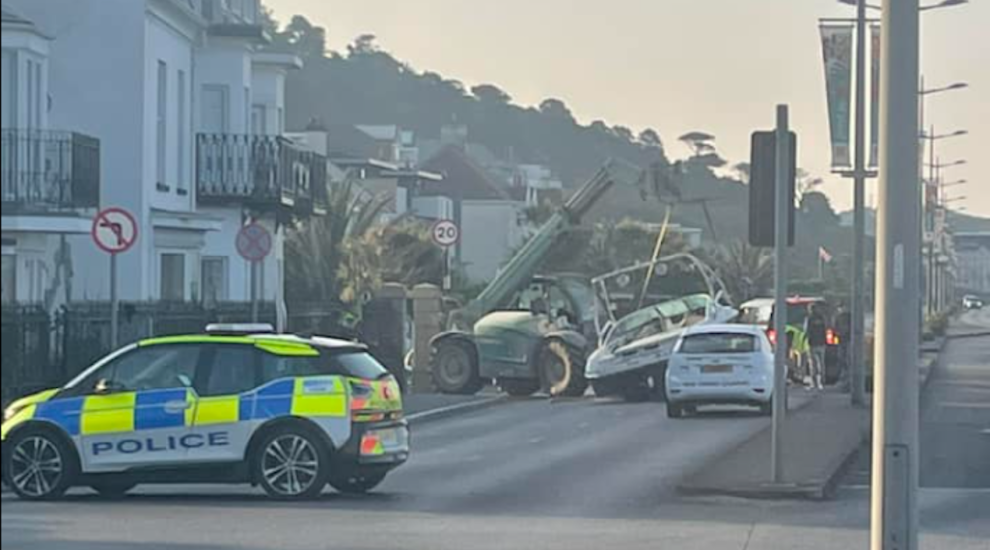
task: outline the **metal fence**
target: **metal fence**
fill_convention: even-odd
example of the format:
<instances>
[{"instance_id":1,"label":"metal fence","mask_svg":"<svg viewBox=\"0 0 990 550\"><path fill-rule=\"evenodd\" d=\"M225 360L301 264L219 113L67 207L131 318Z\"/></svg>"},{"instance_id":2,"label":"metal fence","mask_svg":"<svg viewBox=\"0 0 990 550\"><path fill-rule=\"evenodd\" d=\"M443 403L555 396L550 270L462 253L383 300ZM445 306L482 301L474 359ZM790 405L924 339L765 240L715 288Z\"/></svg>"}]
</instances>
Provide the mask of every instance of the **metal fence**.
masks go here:
<instances>
[{"instance_id":1,"label":"metal fence","mask_svg":"<svg viewBox=\"0 0 990 550\"><path fill-rule=\"evenodd\" d=\"M63 308L53 316L40 308L21 306L3 306L2 313L2 399L6 404L11 398L62 384L110 352L110 308L108 303L85 303ZM241 322L251 318L251 306L243 303L220 304L208 308L191 304L141 303L124 303L120 311L120 343L128 343L151 337L201 333L208 323ZM358 331L350 326L347 313L338 304L308 304L289 308L288 329L292 332L324 335L345 338L359 338ZM264 304L260 309L260 321L274 324L276 315L274 304Z\"/></svg>"},{"instance_id":2,"label":"metal fence","mask_svg":"<svg viewBox=\"0 0 990 550\"><path fill-rule=\"evenodd\" d=\"M100 143L98 139L72 132L43 130L3 129L0 133L0 178L2 190L2 201L5 211L16 210L66 210L98 207L100 197Z\"/></svg>"}]
</instances>

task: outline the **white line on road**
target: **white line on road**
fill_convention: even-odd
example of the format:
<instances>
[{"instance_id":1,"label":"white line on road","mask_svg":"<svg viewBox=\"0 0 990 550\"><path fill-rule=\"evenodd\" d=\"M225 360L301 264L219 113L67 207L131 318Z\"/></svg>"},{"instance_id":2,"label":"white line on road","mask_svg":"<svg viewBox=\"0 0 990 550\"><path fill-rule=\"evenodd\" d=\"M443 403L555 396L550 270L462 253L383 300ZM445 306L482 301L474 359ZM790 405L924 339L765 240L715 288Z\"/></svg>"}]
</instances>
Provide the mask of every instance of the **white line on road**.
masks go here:
<instances>
[{"instance_id":1,"label":"white line on road","mask_svg":"<svg viewBox=\"0 0 990 550\"><path fill-rule=\"evenodd\" d=\"M972 402L974 403L952 402L943 402L938 405L944 408L951 408L974 409L990 409L990 403L980 403Z\"/></svg>"}]
</instances>

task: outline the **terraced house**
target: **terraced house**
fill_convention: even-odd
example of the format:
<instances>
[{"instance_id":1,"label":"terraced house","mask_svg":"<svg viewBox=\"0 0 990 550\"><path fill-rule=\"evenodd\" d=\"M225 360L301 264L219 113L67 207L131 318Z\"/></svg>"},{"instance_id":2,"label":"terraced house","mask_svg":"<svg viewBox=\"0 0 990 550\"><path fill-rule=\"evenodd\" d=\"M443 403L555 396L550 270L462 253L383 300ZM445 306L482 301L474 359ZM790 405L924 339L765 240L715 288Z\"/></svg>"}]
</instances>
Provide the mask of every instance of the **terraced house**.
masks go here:
<instances>
[{"instance_id":1,"label":"terraced house","mask_svg":"<svg viewBox=\"0 0 990 550\"><path fill-rule=\"evenodd\" d=\"M284 137L284 83L286 74L303 66L297 57L268 50L268 39L260 24L259 0L3 0L2 98L3 302L44 305L49 311L66 302L101 301L109 299L108 257L97 249L88 235L92 218L99 207L118 206L134 213L140 230L136 247L120 256L120 298L128 302L234 303L251 299L248 264L236 253L236 233L246 222L257 221L274 234L274 252L264 261L258 285L261 299L273 301L282 276L282 235L286 221L320 214L326 201L327 160Z\"/></svg>"}]
</instances>

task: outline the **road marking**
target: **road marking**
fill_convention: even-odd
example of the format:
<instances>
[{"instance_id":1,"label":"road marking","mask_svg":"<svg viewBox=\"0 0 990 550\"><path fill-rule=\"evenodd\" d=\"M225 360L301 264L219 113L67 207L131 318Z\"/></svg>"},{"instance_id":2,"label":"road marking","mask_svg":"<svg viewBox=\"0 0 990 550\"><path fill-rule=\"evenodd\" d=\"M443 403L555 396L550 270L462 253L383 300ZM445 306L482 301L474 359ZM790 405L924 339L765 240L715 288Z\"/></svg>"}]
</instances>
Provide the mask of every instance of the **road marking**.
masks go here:
<instances>
[{"instance_id":1,"label":"road marking","mask_svg":"<svg viewBox=\"0 0 990 550\"><path fill-rule=\"evenodd\" d=\"M990 403L979 403L975 402L971 403L957 402L944 402L939 404L940 407L946 408L969 409L990 409Z\"/></svg>"}]
</instances>

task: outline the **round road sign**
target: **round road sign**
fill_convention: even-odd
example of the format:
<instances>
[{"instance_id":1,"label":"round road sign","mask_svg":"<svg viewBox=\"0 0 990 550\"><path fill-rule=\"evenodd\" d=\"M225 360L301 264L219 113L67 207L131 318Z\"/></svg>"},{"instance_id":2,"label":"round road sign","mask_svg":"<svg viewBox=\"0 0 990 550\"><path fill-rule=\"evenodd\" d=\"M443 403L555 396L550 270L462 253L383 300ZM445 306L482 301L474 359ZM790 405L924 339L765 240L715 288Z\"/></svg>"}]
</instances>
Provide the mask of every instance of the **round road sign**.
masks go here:
<instances>
[{"instance_id":1,"label":"round road sign","mask_svg":"<svg viewBox=\"0 0 990 550\"><path fill-rule=\"evenodd\" d=\"M238 233L236 240L236 248L241 257L252 262L261 262L272 252L273 241L271 233L264 227L256 223L252 223L242 227Z\"/></svg>"},{"instance_id":2,"label":"round road sign","mask_svg":"<svg viewBox=\"0 0 990 550\"><path fill-rule=\"evenodd\" d=\"M138 237L138 228L135 217L129 212L120 208L113 207L102 210L94 218L91 230L91 235L94 242L100 249L110 254L119 254L125 252L134 246Z\"/></svg>"},{"instance_id":3,"label":"round road sign","mask_svg":"<svg viewBox=\"0 0 990 550\"><path fill-rule=\"evenodd\" d=\"M433 240L437 245L445 248L453 246L460 240L460 230L456 223L450 220L441 220L434 224L431 232Z\"/></svg>"}]
</instances>

